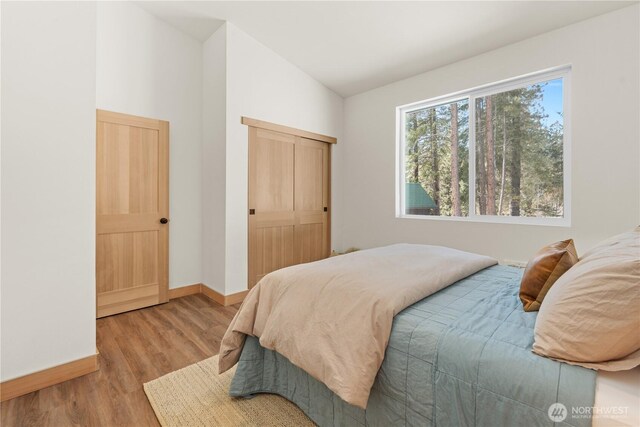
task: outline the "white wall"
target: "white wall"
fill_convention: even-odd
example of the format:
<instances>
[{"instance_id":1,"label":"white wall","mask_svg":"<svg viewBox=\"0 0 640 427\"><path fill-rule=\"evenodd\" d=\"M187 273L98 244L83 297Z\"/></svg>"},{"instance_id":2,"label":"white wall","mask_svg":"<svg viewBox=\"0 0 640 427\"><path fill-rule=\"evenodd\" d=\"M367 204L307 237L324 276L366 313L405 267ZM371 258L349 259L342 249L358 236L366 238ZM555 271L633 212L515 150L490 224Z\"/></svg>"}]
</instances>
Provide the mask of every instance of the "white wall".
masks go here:
<instances>
[{"instance_id":1,"label":"white wall","mask_svg":"<svg viewBox=\"0 0 640 427\"><path fill-rule=\"evenodd\" d=\"M169 261L169 287L173 288L202 282L201 222L202 215L201 182L202 88L202 44L151 15L134 4L123 2L97 2L97 108L170 121L170 212Z\"/></svg>"},{"instance_id":2,"label":"white wall","mask_svg":"<svg viewBox=\"0 0 640 427\"><path fill-rule=\"evenodd\" d=\"M203 282L221 294L225 293L225 180L226 126L226 23L203 44L203 131L202 154L202 223L203 245L202 250Z\"/></svg>"},{"instance_id":3,"label":"white wall","mask_svg":"<svg viewBox=\"0 0 640 427\"><path fill-rule=\"evenodd\" d=\"M96 48L95 3L20 3L2 2L2 67L1 71L2 101L1 195L2 211L1 238L2 253L1 292L1 381L6 380L95 354L95 104Z\"/></svg>"},{"instance_id":4,"label":"white wall","mask_svg":"<svg viewBox=\"0 0 640 427\"><path fill-rule=\"evenodd\" d=\"M308 75L233 25L227 23L227 90L226 211L226 294L235 293L246 289L248 278L247 266L248 158L248 128L241 124L241 117L245 116L336 137L340 140L332 155L339 158L342 141L342 127L343 99ZM340 191L336 173L332 188L332 225L332 239L339 239ZM339 170L334 161L333 170Z\"/></svg>"},{"instance_id":5,"label":"white wall","mask_svg":"<svg viewBox=\"0 0 640 427\"><path fill-rule=\"evenodd\" d=\"M466 60L346 99L342 180L344 184L343 229L342 243L347 246L369 247L404 241L445 245L490 255L500 259L527 260L539 247L567 237L573 237L580 253L607 236L632 228L640 222L640 174L638 164L640 156L640 63L639 5L634 5ZM524 74L564 64L572 64L571 124L572 128L572 226L567 228L395 218L396 136L395 107Z\"/></svg>"},{"instance_id":6,"label":"white wall","mask_svg":"<svg viewBox=\"0 0 640 427\"><path fill-rule=\"evenodd\" d=\"M205 84L205 99L215 94L215 100L205 100L203 162L212 169L203 173L204 223L204 251L205 284L221 293L230 294L246 290L248 278L247 267L247 236L248 136L247 127L241 124L241 117L246 116L337 137L339 142L333 151L333 171L339 171L342 130L343 99L233 25L227 22L204 44ZM333 215L332 226L334 244L339 238L341 194L339 172L334 172L332 194ZM225 101L224 139L219 133L221 129L218 94L223 94ZM221 58L225 58L225 86L223 91L219 67ZM224 221L224 231L214 227L221 217Z\"/></svg>"}]
</instances>

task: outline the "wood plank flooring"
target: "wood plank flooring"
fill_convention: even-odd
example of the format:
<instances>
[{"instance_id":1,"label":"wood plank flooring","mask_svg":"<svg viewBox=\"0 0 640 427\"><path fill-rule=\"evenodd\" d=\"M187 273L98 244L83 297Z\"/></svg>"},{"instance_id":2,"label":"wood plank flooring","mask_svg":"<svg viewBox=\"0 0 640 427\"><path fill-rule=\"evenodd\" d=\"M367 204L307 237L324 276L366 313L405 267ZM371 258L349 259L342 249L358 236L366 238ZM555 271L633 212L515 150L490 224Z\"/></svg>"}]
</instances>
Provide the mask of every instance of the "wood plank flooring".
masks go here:
<instances>
[{"instance_id":1,"label":"wood plank flooring","mask_svg":"<svg viewBox=\"0 0 640 427\"><path fill-rule=\"evenodd\" d=\"M57 427L76 426L155 426L159 425L143 391L142 384L163 375L217 354L222 336L240 305L225 307L219 305L202 295L192 295L172 300L165 304L104 318L97 320L97 344L99 352L99 370L91 374L1 403L0 425L4 427L49 426Z\"/></svg>"}]
</instances>

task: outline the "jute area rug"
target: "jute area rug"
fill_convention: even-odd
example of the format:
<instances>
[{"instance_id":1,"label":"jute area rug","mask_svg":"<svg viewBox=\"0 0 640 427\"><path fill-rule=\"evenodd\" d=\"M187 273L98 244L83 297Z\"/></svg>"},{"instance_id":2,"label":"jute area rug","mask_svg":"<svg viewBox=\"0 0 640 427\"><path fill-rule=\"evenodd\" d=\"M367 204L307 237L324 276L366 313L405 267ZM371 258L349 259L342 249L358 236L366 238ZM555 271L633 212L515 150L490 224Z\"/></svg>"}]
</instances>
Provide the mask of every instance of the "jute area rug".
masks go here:
<instances>
[{"instance_id":1,"label":"jute area rug","mask_svg":"<svg viewBox=\"0 0 640 427\"><path fill-rule=\"evenodd\" d=\"M277 395L269 394L259 394L250 399L230 397L227 392L236 367L220 375L217 373L218 355L176 371L144 384L144 390L160 424L164 427L203 426L312 426L315 425L296 405Z\"/></svg>"}]
</instances>

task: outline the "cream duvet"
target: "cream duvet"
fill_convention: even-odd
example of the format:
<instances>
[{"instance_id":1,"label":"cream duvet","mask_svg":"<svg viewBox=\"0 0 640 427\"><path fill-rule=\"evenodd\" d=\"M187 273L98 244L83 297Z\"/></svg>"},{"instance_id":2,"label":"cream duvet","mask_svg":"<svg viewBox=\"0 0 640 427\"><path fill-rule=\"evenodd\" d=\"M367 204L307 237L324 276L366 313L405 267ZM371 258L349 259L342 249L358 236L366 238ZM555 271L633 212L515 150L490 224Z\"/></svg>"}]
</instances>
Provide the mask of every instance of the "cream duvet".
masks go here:
<instances>
[{"instance_id":1,"label":"cream duvet","mask_svg":"<svg viewBox=\"0 0 640 427\"><path fill-rule=\"evenodd\" d=\"M437 246L398 244L344 255L312 263L297 265L268 274L250 291L226 332L221 345L219 372L224 372L237 362L247 335L258 337L262 346L277 352L318 380L347 402L362 408L366 407L371 387L384 358L394 316L408 306L478 271L497 263L493 258Z\"/></svg>"}]
</instances>

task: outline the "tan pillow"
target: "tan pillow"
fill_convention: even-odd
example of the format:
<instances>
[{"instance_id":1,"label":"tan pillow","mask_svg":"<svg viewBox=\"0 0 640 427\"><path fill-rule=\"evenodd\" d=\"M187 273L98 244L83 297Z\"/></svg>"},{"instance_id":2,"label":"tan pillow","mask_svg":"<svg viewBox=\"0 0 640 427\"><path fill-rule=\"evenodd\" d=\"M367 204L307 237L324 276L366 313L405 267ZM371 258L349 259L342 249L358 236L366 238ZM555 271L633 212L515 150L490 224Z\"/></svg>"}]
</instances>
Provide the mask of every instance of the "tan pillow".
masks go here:
<instances>
[{"instance_id":1,"label":"tan pillow","mask_svg":"<svg viewBox=\"0 0 640 427\"><path fill-rule=\"evenodd\" d=\"M537 354L584 367L611 371L624 370L640 365L640 228L618 236L616 242L610 242L598 251L592 251L562 276L548 292L536 320L533 350Z\"/></svg>"},{"instance_id":2,"label":"tan pillow","mask_svg":"<svg viewBox=\"0 0 640 427\"><path fill-rule=\"evenodd\" d=\"M520 289L520 297L525 311L538 311L548 291L557 280L563 274L578 262L578 258L573 240L569 239L546 246L539 250L535 255L528 263L522 278Z\"/></svg>"}]
</instances>

